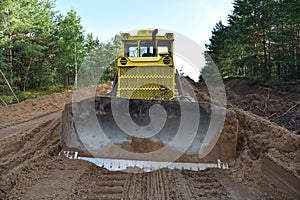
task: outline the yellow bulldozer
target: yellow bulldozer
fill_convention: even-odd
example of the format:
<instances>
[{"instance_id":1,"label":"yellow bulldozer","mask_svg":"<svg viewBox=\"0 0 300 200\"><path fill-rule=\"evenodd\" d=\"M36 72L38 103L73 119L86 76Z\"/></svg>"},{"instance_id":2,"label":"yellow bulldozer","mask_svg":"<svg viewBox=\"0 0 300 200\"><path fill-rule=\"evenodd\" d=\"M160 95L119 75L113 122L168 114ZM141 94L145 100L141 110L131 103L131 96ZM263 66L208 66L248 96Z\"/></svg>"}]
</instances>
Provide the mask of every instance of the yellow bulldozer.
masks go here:
<instances>
[{"instance_id":1,"label":"yellow bulldozer","mask_svg":"<svg viewBox=\"0 0 300 200\"><path fill-rule=\"evenodd\" d=\"M96 96L66 105L62 114L61 141L64 156L71 158L87 160L110 170L127 170L150 171L164 167L185 169L200 170L210 167L220 167L227 168L226 164L221 164L222 158L221 154L211 152L220 137L224 120L222 117L227 109L205 102L200 102L185 93L180 78L174 64L174 33L168 33L158 36L158 29L153 30L139 30L135 36L128 33L122 33L122 54L117 60L117 73L114 79L112 90L107 96Z\"/></svg>"}]
</instances>

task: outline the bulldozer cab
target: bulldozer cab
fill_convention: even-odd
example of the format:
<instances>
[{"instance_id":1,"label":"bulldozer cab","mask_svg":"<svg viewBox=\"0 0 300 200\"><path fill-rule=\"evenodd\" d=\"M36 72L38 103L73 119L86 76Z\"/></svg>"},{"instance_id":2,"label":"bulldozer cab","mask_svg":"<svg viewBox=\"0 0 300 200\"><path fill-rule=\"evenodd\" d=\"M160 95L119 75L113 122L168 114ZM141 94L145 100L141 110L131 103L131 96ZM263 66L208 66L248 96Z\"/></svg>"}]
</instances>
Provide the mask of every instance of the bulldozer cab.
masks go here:
<instances>
[{"instance_id":1,"label":"bulldozer cab","mask_svg":"<svg viewBox=\"0 0 300 200\"><path fill-rule=\"evenodd\" d=\"M137 35L132 35L129 33L124 33L121 35L123 48L122 55L118 59L117 63L118 67L117 84L115 83L117 87L116 91L116 96L123 98L146 99L173 99L175 96L175 86L176 88L175 78L176 70L173 61L173 33L167 33L163 35L157 35L157 29L153 30L141 30L137 32Z\"/></svg>"},{"instance_id":2,"label":"bulldozer cab","mask_svg":"<svg viewBox=\"0 0 300 200\"><path fill-rule=\"evenodd\" d=\"M128 33L123 33L122 36L123 49L123 53L122 55L126 57L156 57L162 55L167 55L172 57L173 47L173 43L174 39L172 33L167 33L164 35L155 35L157 34L157 30L141 30L136 33L138 34L133 36Z\"/></svg>"}]
</instances>

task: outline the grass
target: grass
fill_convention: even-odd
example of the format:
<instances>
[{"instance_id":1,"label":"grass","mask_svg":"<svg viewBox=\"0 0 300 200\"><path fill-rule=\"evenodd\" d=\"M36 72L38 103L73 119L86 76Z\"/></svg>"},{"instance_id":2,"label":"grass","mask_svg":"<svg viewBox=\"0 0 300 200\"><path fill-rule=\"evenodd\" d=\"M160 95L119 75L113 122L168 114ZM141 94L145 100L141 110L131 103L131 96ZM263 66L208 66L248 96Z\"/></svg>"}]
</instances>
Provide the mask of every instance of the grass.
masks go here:
<instances>
[{"instance_id":1,"label":"grass","mask_svg":"<svg viewBox=\"0 0 300 200\"><path fill-rule=\"evenodd\" d=\"M42 88L25 91L15 91L16 95L18 98L20 102L28 99L32 99L37 98L41 96L48 95L55 93L60 93L71 90L69 89L71 88L66 88L62 85L54 85L56 86L51 86L47 88ZM1 98L8 104L12 104L17 103L17 101L14 97L13 95L9 94L5 95L2 95ZM3 105L2 101L1 103L0 101L0 105Z\"/></svg>"},{"instance_id":2,"label":"grass","mask_svg":"<svg viewBox=\"0 0 300 200\"><path fill-rule=\"evenodd\" d=\"M293 102L293 103L297 101L298 99L296 95L288 94L290 95L286 95L284 98L285 101L288 102Z\"/></svg>"}]
</instances>

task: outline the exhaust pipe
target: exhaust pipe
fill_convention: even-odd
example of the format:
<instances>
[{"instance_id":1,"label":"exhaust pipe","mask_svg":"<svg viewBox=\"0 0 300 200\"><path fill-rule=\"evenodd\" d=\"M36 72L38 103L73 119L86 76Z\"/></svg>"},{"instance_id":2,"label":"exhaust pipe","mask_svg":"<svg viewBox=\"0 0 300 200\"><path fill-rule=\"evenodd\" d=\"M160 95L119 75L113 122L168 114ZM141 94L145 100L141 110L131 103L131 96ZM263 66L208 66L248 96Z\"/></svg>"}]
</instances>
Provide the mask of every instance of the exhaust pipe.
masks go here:
<instances>
[{"instance_id":1,"label":"exhaust pipe","mask_svg":"<svg viewBox=\"0 0 300 200\"><path fill-rule=\"evenodd\" d=\"M153 51L153 56L157 56L156 49L157 49L156 40L156 36L158 32L158 29L154 29L156 30L153 30L152 35Z\"/></svg>"}]
</instances>

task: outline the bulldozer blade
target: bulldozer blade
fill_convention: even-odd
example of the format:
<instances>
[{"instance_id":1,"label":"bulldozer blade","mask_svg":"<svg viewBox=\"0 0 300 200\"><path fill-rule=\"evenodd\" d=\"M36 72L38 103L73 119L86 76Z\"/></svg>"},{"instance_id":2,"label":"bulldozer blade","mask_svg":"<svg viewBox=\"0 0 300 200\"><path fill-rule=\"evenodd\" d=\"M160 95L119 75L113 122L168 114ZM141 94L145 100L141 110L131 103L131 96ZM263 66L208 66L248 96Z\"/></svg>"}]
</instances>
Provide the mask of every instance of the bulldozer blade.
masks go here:
<instances>
[{"instance_id":1,"label":"bulldozer blade","mask_svg":"<svg viewBox=\"0 0 300 200\"><path fill-rule=\"evenodd\" d=\"M63 150L68 151L74 151L78 152L78 156L108 159L131 160L162 162L167 162L214 163L219 159L229 162L231 158L226 157L226 153L214 149L221 133L226 113L226 109L206 102L189 102L173 100L156 100L128 99L113 97L100 97L96 96L79 102L75 102L66 105L62 114L61 133L61 141ZM228 147L235 148L234 144Z\"/></svg>"}]
</instances>

